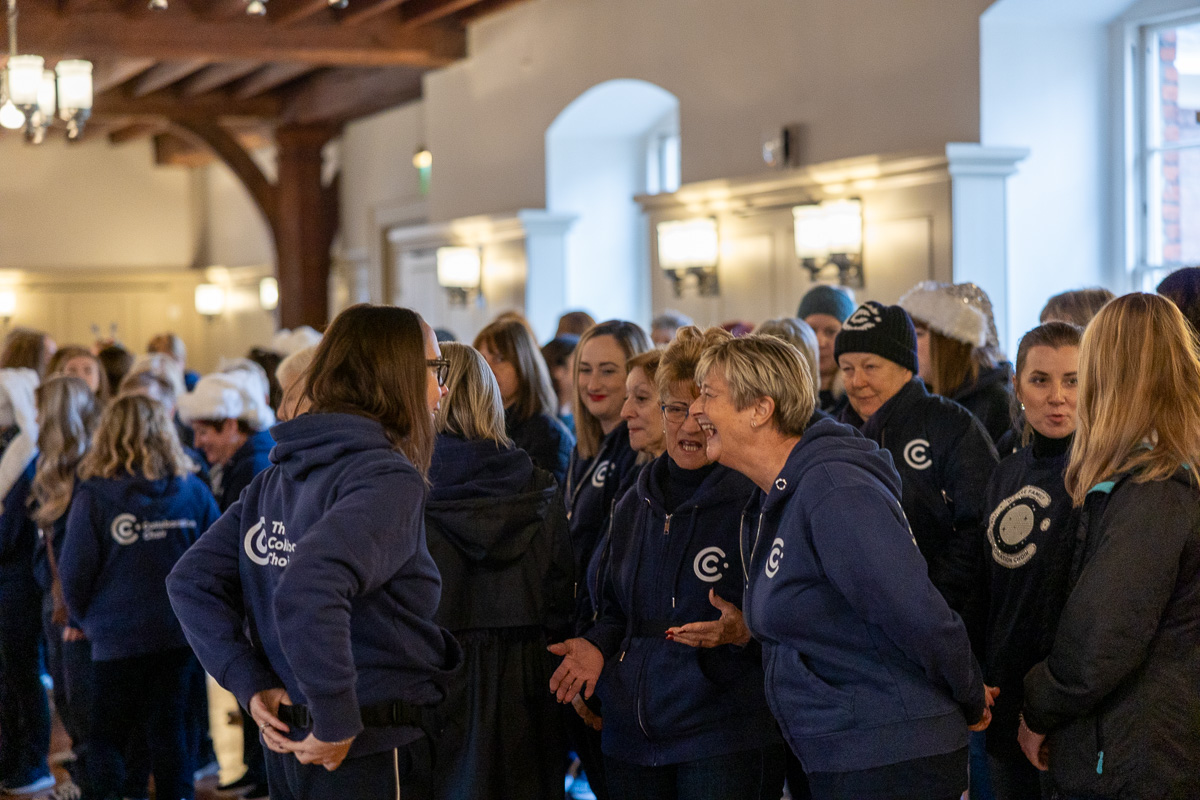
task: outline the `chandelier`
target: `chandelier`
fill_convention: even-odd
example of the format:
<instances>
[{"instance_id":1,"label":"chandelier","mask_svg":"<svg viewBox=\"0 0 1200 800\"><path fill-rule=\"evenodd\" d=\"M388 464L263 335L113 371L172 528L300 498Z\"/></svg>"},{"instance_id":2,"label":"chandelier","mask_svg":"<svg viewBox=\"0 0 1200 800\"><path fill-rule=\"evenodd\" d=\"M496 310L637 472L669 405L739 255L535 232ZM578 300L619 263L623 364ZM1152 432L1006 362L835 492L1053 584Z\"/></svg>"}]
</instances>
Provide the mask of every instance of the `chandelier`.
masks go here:
<instances>
[{"instance_id":1,"label":"chandelier","mask_svg":"<svg viewBox=\"0 0 1200 800\"><path fill-rule=\"evenodd\" d=\"M19 55L17 47L17 13L16 0L7 0L8 62L0 82L0 126L13 130L24 128L26 140L39 145L43 141L56 113L66 125L67 140L78 139L90 114L93 100L92 63L85 60L67 59L59 61L53 71L44 68L44 58L36 55Z\"/></svg>"}]
</instances>

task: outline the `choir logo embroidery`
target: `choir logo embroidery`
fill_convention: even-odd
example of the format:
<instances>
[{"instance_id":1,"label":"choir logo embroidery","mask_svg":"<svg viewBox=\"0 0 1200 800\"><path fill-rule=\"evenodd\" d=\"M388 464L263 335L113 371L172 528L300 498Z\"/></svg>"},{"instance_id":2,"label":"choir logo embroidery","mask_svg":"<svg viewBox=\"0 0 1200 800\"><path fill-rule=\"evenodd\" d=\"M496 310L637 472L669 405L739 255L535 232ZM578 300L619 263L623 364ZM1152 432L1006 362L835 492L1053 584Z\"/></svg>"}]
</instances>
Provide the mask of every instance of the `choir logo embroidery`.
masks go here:
<instances>
[{"instance_id":1,"label":"choir logo embroidery","mask_svg":"<svg viewBox=\"0 0 1200 800\"><path fill-rule=\"evenodd\" d=\"M694 572L701 581L712 583L720 581L724 574L719 569L729 569L729 563L721 561L726 557L726 553L719 547L712 546L699 551L694 560Z\"/></svg>"},{"instance_id":2,"label":"choir logo embroidery","mask_svg":"<svg viewBox=\"0 0 1200 800\"><path fill-rule=\"evenodd\" d=\"M282 568L287 566L291 553L295 551L296 545L287 540L285 527L282 522L274 521L270 522L270 535L265 518L261 517L259 521L248 530L244 539L244 550L252 562L261 566L273 566Z\"/></svg>"},{"instance_id":3,"label":"choir logo embroidery","mask_svg":"<svg viewBox=\"0 0 1200 800\"><path fill-rule=\"evenodd\" d=\"M147 542L165 539L169 532L176 530L196 529L196 521L190 519L160 520L138 522L135 514L123 513L114 518L110 527L112 538L120 545L125 546L133 544L140 539Z\"/></svg>"},{"instance_id":4,"label":"choir logo embroidery","mask_svg":"<svg viewBox=\"0 0 1200 800\"><path fill-rule=\"evenodd\" d=\"M930 444L928 440L922 439L915 439L907 444L904 448L903 453L903 457L906 463L912 468L916 470L924 470L931 466L932 462L929 452Z\"/></svg>"},{"instance_id":5,"label":"choir logo embroidery","mask_svg":"<svg viewBox=\"0 0 1200 800\"><path fill-rule=\"evenodd\" d=\"M857 309L847 320L843 325L843 329L852 331L869 330L882 322L882 316L874 307L864 304Z\"/></svg>"},{"instance_id":6,"label":"choir logo embroidery","mask_svg":"<svg viewBox=\"0 0 1200 800\"><path fill-rule=\"evenodd\" d=\"M781 538L776 538L772 544L772 548L768 556L764 572L767 578L772 578L777 574L783 554L784 542Z\"/></svg>"},{"instance_id":7,"label":"choir logo embroidery","mask_svg":"<svg viewBox=\"0 0 1200 800\"><path fill-rule=\"evenodd\" d=\"M1037 486L1025 486L999 504L989 517L988 526L988 536L994 561L1002 566L1012 569L1026 565L1037 551L1037 545L1027 540L1036 528L1043 532L1050 528L1051 520L1047 517L1037 524L1038 509L1045 510L1051 505L1051 498L1047 492Z\"/></svg>"},{"instance_id":8,"label":"choir logo embroidery","mask_svg":"<svg viewBox=\"0 0 1200 800\"><path fill-rule=\"evenodd\" d=\"M598 464L593 472L591 480L593 487L598 488L603 488L612 466L611 462L606 460Z\"/></svg>"}]
</instances>

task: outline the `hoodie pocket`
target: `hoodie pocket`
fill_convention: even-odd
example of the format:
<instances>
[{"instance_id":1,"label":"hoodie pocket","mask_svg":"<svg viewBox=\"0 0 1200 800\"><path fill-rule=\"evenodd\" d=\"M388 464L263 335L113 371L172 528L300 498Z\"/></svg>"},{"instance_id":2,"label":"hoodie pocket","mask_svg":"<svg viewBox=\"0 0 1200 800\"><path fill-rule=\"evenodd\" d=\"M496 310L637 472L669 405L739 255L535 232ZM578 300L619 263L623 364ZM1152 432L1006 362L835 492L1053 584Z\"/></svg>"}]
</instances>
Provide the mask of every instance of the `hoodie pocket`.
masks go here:
<instances>
[{"instance_id":1,"label":"hoodie pocket","mask_svg":"<svg viewBox=\"0 0 1200 800\"><path fill-rule=\"evenodd\" d=\"M777 647L773 651L767 667L766 678L767 696L773 713L793 738L808 738L851 729L855 720L854 697L852 693L830 685L811 671L798 651L792 649Z\"/></svg>"}]
</instances>

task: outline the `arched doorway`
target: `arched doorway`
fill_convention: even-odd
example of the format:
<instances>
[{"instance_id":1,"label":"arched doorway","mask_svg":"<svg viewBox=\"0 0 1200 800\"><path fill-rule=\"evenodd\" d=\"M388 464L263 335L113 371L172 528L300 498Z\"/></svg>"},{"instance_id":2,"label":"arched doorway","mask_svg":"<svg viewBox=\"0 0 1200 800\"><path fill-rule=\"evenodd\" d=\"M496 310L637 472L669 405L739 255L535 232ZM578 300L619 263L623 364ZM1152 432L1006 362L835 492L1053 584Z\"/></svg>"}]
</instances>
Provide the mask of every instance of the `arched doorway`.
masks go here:
<instances>
[{"instance_id":1,"label":"arched doorway","mask_svg":"<svg viewBox=\"0 0 1200 800\"><path fill-rule=\"evenodd\" d=\"M568 104L546 131L547 209L578 216L567 238L567 264L564 289L566 307L586 309L598 319L621 318L647 323L650 315L647 232L639 206L633 198L640 194L674 191L680 183L679 101L672 93L645 81L622 79L596 85Z\"/></svg>"}]
</instances>

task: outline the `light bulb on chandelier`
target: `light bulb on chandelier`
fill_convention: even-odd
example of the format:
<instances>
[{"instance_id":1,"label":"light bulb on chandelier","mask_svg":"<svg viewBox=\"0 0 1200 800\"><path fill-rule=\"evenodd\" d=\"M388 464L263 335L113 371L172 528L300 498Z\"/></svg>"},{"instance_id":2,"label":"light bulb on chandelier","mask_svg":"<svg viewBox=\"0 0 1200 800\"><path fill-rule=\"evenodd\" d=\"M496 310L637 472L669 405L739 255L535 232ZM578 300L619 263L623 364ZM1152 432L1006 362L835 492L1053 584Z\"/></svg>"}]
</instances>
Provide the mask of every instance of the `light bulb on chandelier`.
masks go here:
<instances>
[{"instance_id":1,"label":"light bulb on chandelier","mask_svg":"<svg viewBox=\"0 0 1200 800\"><path fill-rule=\"evenodd\" d=\"M265 0L250 0L246 6L246 11L247 15L260 17L266 15L266 4Z\"/></svg>"}]
</instances>

